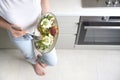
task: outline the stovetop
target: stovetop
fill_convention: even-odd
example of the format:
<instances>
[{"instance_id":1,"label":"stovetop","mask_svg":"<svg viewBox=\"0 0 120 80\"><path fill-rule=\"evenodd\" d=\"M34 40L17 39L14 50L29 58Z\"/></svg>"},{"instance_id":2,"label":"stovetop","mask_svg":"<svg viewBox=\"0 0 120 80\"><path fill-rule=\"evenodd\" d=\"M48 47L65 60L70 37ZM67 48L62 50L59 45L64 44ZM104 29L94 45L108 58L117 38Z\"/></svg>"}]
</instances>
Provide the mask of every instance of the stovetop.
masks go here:
<instances>
[{"instance_id":1,"label":"stovetop","mask_svg":"<svg viewBox=\"0 0 120 80\"><path fill-rule=\"evenodd\" d=\"M84 8L86 8L89 7L87 8L92 7L120 7L120 0L81 0L82 6Z\"/></svg>"}]
</instances>

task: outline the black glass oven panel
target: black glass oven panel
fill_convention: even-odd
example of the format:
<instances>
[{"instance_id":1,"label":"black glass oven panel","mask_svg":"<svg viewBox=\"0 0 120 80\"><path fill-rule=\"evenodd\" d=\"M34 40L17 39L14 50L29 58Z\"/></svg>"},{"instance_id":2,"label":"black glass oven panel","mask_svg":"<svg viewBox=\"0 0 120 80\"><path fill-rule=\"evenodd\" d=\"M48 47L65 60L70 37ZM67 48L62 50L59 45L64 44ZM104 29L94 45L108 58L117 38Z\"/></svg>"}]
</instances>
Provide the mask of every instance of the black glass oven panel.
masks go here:
<instances>
[{"instance_id":1,"label":"black glass oven panel","mask_svg":"<svg viewBox=\"0 0 120 80\"><path fill-rule=\"evenodd\" d=\"M98 28L94 29L85 29L85 26L89 26L87 27L92 26L99 26L97 27L102 26L106 27L109 26L120 26L120 23L118 22L106 22L108 23L104 22L83 22L80 27L79 37L78 41L78 45L81 44L92 44L107 45L120 45L120 29L96 29Z\"/></svg>"}]
</instances>

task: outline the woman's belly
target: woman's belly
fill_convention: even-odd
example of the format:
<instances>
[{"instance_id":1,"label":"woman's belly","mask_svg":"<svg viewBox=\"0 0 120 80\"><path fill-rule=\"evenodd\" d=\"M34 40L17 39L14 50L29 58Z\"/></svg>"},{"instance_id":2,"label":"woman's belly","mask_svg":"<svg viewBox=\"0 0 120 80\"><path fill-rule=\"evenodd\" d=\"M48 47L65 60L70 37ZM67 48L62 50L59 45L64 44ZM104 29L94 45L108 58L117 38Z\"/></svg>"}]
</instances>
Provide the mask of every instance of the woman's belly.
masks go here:
<instances>
[{"instance_id":1,"label":"woman's belly","mask_svg":"<svg viewBox=\"0 0 120 80\"><path fill-rule=\"evenodd\" d=\"M10 23L13 24L15 24L19 26L24 29L32 29L35 25L36 27L37 22L36 24L39 14L40 16L41 8L39 0L23 0L22 2L22 0L18 2L18 0L17 1L16 3L16 0L14 0L10 2L9 0L3 0L3 3L0 3L1 6L0 7L1 11L0 14L1 12L0 16L1 16ZM7 1L9 2L4 2Z\"/></svg>"}]
</instances>

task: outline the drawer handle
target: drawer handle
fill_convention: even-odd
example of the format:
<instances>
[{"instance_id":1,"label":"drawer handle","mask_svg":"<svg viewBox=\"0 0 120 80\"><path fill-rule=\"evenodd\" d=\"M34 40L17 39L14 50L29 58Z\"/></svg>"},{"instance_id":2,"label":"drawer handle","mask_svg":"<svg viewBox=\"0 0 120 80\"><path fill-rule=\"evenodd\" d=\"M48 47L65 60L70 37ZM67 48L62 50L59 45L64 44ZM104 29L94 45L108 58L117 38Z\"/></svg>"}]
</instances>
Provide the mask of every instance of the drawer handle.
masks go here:
<instances>
[{"instance_id":1,"label":"drawer handle","mask_svg":"<svg viewBox=\"0 0 120 80\"><path fill-rule=\"evenodd\" d=\"M83 28L88 29L120 29L120 26L86 26Z\"/></svg>"}]
</instances>

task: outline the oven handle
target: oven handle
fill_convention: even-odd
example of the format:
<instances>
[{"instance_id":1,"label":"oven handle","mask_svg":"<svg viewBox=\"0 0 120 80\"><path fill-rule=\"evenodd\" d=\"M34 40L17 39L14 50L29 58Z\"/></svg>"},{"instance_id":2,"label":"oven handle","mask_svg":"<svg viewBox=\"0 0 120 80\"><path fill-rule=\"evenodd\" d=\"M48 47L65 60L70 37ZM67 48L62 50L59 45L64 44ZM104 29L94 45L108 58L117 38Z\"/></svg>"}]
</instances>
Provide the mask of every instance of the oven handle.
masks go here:
<instances>
[{"instance_id":1,"label":"oven handle","mask_svg":"<svg viewBox=\"0 0 120 80\"><path fill-rule=\"evenodd\" d=\"M84 26L84 29L120 29L120 26Z\"/></svg>"}]
</instances>

